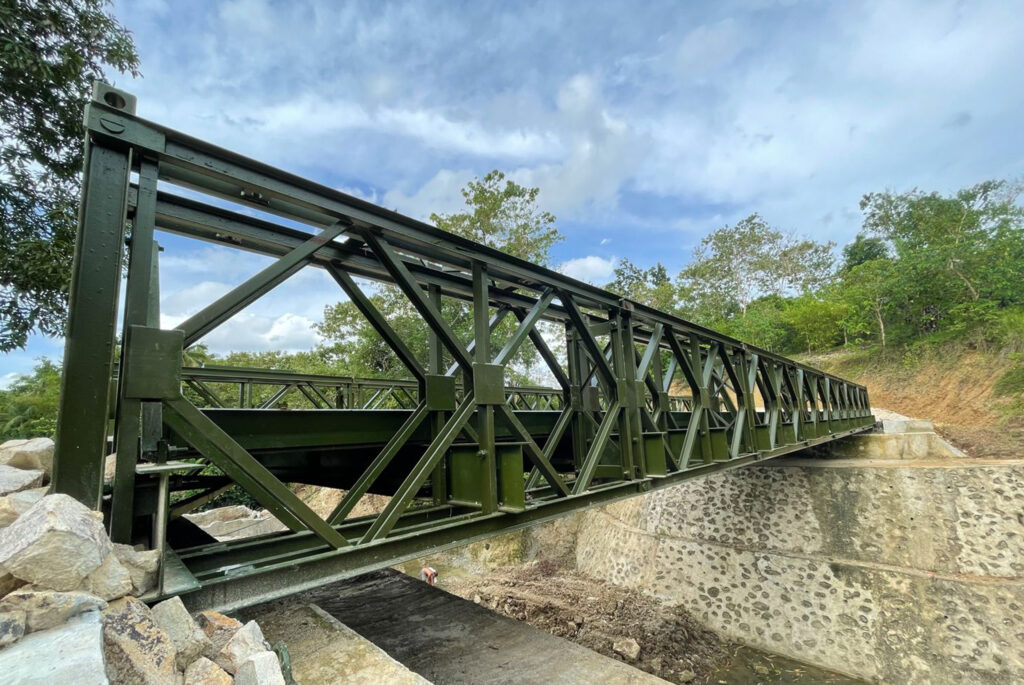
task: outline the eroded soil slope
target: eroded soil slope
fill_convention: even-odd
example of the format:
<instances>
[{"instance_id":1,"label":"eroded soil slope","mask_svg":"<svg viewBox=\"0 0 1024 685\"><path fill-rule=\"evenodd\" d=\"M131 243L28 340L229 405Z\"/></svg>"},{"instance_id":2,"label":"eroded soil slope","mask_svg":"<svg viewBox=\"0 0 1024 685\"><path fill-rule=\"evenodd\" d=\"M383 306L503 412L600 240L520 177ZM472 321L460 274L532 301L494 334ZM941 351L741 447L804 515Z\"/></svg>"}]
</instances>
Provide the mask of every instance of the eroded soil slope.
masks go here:
<instances>
[{"instance_id":1,"label":"eroded soil slope","mask_svg":"<svg viewBox=\"0 0 1024 685\"><path fill-rule=\"evenodd\" d=\"M841 352L805 357L804 361L819 368L864 384L868 387L872 405L895 411L910 417L932 419L939 433L971 457L996 458L1018 458L1024 455L1024 420L1006 416L1004 410L1008 400L993 393L996 383L1014 362L1010 355L993 351L973 350L950 346L917 357Z\"/></svg>"}]
</instances>

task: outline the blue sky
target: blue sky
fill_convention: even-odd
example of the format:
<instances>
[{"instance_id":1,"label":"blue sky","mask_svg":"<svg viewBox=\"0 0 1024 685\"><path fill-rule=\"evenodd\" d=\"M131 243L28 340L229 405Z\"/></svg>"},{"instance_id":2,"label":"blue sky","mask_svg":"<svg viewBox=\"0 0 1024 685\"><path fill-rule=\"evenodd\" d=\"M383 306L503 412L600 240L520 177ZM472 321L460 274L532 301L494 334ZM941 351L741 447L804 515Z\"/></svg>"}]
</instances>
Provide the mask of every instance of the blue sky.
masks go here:
<instances>
[{"instance_id":1,"label":"blue sky","mask_svg":"<svg viewBox=\"0 0 1024 685\"><path fill-rule=\"evenodd\" d=\"M757 211L782 229L844 244L858 231L860 195L885 188L951 190L986 179L1018 177L1024 165L1020 115L1024 108L1024 13L1018 2L803 2L797 1L544 3L122 0L114 12L135 35L144 77L116 79L117 85L139 95L139 115L420 218L461 207L460 187L495 167L522 183L540 186L542 206L555 214L566 240L554 248L554 265L577 277L603 284L620 258L647 265L660 259L674 274L706 232ZM322 274L304 271L208 337L212 349L305 349L317 341L310 326L340 294ZM164 325L175 324L264 265L261 259L164 235L161 283ZM30 369L35 357L62 355L62 341L35 337L24 351L0 357L0 380Z\"/></svg>"}]
</instances>

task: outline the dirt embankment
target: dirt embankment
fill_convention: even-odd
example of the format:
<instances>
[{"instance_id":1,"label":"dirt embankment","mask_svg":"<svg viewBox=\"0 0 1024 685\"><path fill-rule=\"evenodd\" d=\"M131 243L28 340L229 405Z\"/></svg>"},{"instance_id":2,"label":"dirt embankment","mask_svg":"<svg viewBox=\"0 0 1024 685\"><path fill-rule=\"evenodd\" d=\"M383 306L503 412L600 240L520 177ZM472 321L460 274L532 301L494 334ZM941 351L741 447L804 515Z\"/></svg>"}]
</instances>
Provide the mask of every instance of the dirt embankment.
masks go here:
<instances>
[{"instance_id":1,"label":"dirt embankment","mask_svg":"<svg viewBox=\"0 0 1024 685\"><path fill-rule=\"evenodd\" d=\"M998 458L1018 458L1024 455L1024 419L1006 416L1007 398L999 396L994 390L997 382L1015 362L1011 355L1001 352L970 349L951 344L914 355L902 353L835 352L803 358L806 363L866 385L873 405L916 418L932 419L940 433L971 457Z\"/></svg>"},{"instance_id":2,"label":"dirt embankment","mask_svg":"<svg viewBox=\"0 0 1024 685\"><path fill-rule=\"evenodd\" d=\"M519 620L660 677L675 683L696 682L727 658L730 645L712 632L702 627L682 608L665 605L640 593L586 578L545 560L528 566L502 569L482 577L458 577L444 584L446 590L511 618ZM633 659L625 647L632 639L639 648L639 654Z\"/></svg>"}]
</instances>

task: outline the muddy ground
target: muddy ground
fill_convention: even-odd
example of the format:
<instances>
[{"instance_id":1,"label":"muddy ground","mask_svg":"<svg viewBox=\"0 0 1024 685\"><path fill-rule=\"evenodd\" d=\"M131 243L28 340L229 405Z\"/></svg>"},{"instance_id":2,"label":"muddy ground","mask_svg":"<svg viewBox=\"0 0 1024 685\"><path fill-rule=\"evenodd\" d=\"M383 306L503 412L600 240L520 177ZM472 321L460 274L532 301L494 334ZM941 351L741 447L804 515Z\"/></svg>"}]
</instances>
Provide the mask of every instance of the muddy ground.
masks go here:
<instances>
[{"instance_id":1,"label":"muddy ground","mask_svg":"<svg viewBox=\"0 0 1024 685\"><path fill-rule=\"evenodd\" d=\"M564 638L674 683L713 684L826 683L845 685L861 682L727 642L695 621L684 608L665 604L638 592L614 586L586 577L553 562L542 560L524 566L499 569L482 574L449 576L442 584L443 589L502 614ZM632 637L641 648L635 660L616 650L614 644Z\"/></svg>"}]
</instances>

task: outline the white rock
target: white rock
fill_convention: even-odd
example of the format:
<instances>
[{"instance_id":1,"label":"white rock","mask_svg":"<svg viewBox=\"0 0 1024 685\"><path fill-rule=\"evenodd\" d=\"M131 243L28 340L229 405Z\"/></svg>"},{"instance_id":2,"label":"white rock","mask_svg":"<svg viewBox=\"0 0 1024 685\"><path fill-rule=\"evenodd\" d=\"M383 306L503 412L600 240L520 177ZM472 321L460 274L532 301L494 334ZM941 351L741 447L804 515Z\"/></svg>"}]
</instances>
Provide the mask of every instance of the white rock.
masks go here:
<instances>
[{"instance_id":1,"label":"white rock","mask_svg":"<svg viewBox=\"0 0 1024 685\"><path fill-rule=\"evenodd\" d=\"M46 474L41 470L26 470L7 465L0 465L0 496L4 496L31 488L36 488L42 485Z\"/></svg>"},{"instance_id":2,"label":"white rock","mask_svg":"<svg viewBox=\"0 0 1024 685\"><path fill-rule=\"evenodd\" d=\"M116 469L116 453L112 453L105 458L104 463L104 479L105 483L109 483L113 481Z\"/></svg>"},{"instance_id":3,"label":"white rock","mask_svg":"<svg viewBox=\"0 0 1024 685\"><path fill-rule=\"evenodd\" d=\"M21 469L29 469L40 470L49 475L52 471L54 451L54 441L49 438L34 438L14 445L6 446L0 446L0 464L7 465Z\"/></svg>"},{"instance_id":4,"label":"white rock","mask_svg":"<svg viewBox=\"0 0 1024 685\"><path fill-rule=\"evenodd\" d=\"M0 611L0 648L12 644L23 637L26 633L26 625L27 617L25 612L20 610L12 610L8 611Z\"/></svg>"},{"instance_id":5,"label":"white rock","mask_svg":"<svg viewBox=\"0 0 1024 685\"><path fill-rule=\"evenodd\" d=\"M10 494L4 497L0 497L0 529L9 526L23 513L42 498L47 492L48 488L40 487Z\"/></svg>"},{"instance_id":6,"label":"white rock","mask_svg":"<svg viewBox=\"0 0 1024 685\"><path fill-rule=\"evenodd\" d=\"M210 648L211 642L204 632L193 620L179 597L174 597L152 607L152 614L155 621L167 634L174 644L177 651L177 668L182 669Z\"/></svg>"},{"instance_id":7,"label":"white rock","mask_svg":"<svg viewBox=\"0 0 1024 685\"><path fill-rule=\"evenodd\" d=\"M30 440L27 439L13 439L0 443L0 455L6 450L10 448L25 444Z\"/></svg>"},{"instance_id":8,"label":"white rock","mask_svg":"<svg viewBox=\"0 0 1024 685\"><path fill-rule=\"evenodd\" d=\"M242 628L242 623L216 611L208 610L198 613L196 619L198 624L210 641L212 647L204 654L214 661L231 638Z\"/></svg>"},{"instance_id":9,"label":"white rock","mask_svg":"<svg viewBox=\"0 0 1024 685\"><path fill-rule=\"evenodd\" d=\"M270 650L270 646L265 639L259 626L255 621L250 621L235 633L218 655L216 663L230 673L236 674L243 662L255 654Z\"/></svg>"},{"instance_id":10,"label":"white rock","mask_svg":"<svg viewBox=\"0 0 1024 685\"><path fill-rule=\"evenodd\" d=\"M248 658L241 664L235 677L234 685L286 685L283 676L277 656L273 652L265 651L256 654Z\"/></svg>"},{"instance_id":11,"label":"white rock","mask_svg":"<svg viewBox=\"0 0 1024 685\"><path fill-rule=\"evenodd\" d=\"M31 588L31 586L10 593L0 600L0 612L21 611L26 614L26 632L35 632L56 627L66 622L69 618L85 612L103 609L108 605L104 600L84 592L61 592Z\"/></svg>"},{"instance_id":12,"label":"white rock","mask_svg":"<svg viewBox=\"0 0 1024 685\"><path fill-rule=\"evenodd\" d=\"M101 564L111 550L111 544L103 527L101 514L90 510L72 497L60 493L44 497L20 516L14 523L0 531L0 564L12 575L42 588L69 591L79 587L84 579Z\"/></svg>"},{"instance_id":13,"label":"white rock","mask_svg":"<svg viewBox=\"0 0 1024 685\"><path fill-rule=\"evenodd\" d=\"M128 570L121 564L113 552L108 554L100 566L90 573L83 582L81 589L109 601L115 600L132 593L133 589L132 577Z\"/></svg>"},{"instance_id":14,"label":"white rock","mask_svg":"<svg viewBox=\"0 0 1024 685\"><path fill-rule=\"evenodd\" d=\"M613 641L612 650L631 661L635 660L639 655L641 651L641 647L635 639L628 637Z\"/></svg>"},{"instance_id":15,"label":"white rock","mask_svg":"<svg viewBox=\"0 0 1024 685\"><path fill-rule=\"evenodd\" d=\"M196 525L219 541L228 541L285 530L285 526L266 510L253 510L243 505L234 505L192 514L186 514L185 518Z\"/></svg>"},{"instance_id":16,"label":"white rock","mask_svg":"<svg viewBox=\"0 0 1024 685\"><path fill-rule=\"evenodd\" d=\"M5 683L16 683L20 685L109 685L105 670L102 636L102 623L98 612L85 612L57 629L38 632L27 636L0 651L0 678Z\"/></svg>"},{"instance_id":17,"label":"white rock","mask_svg":"<svg viewBox=\"0 0 1024 685\"><path fill-rule=\"evenodd\" d=\"M232 685L233 680L232 676L218 666L212 661L204 657L200 657L186 668L184 676L184 685Z\"/></svg>"},{"instance_id":18,"label":"white rock","mask_svg":"<svg viewBox=\"0 0 1024 685\"><path fill-rule=\"evenodd\" d=\"M119 561L128 571L132 579L133 593L137 596L142 596L155 586L157 572L159 565L159 550L138 551L129 545L117 543L113 543L113 551Z\"/></svg>"},{"instance_id":19,"label":"white rock","mask_svg":"<svg viewBox=\"0 0 1024 685\"><path fill-rule=\"evenodd\" d=\"M155 622L150 611L142 601L130 596L111 603L103 613L103 629L104 655L108 677L115 683L128 683L140 685L178 685L178 673L175 663L176 652L173 644L167 635Z\"/></svg>"}]
</instances>

